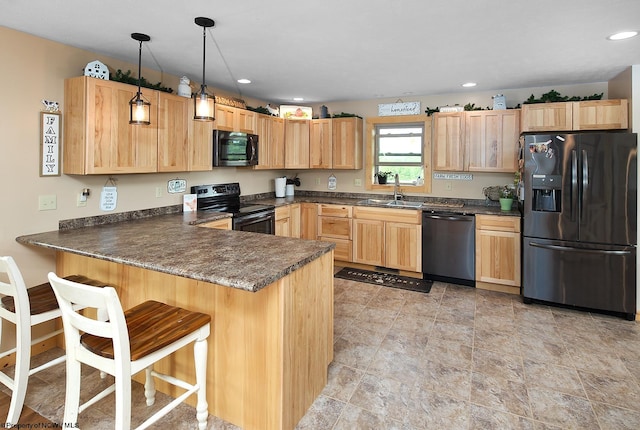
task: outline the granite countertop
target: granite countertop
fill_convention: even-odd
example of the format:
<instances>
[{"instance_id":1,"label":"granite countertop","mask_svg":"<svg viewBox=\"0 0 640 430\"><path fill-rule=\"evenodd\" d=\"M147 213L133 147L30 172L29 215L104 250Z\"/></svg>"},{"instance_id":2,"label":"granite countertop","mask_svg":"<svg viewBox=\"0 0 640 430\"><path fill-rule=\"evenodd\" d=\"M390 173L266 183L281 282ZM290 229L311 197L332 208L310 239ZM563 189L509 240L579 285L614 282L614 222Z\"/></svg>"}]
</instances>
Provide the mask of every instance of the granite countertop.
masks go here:
<instances>
[{"instance_id":1,"label":"granite countertop","mask_svg":"<svg viewBox=\"0 0 640 430\"><path fill-rule=\"evenodd\" d=\"M254 292L261 289L325 254L335 247L333 243L281 237L256 233L194 227L194 223L218 219L229 214L205 215L190 213L178 213L79 228L72 228L16 237L19 243L47 248L133 266Z\"/></svg>"},{"instance_id":2,"label":"granite countertop","mask_svg":"<svg viewBox=\"0 0 640 430\"><path fill-rule=\"evenodd\" d=\"M339 197L328 196L308 195L302 194L291 197L281 198L263 198L250 201L257 203L274 205L277 207L297 203L307 203L330 204L358 206L380 207L389 209L418 210L431 212L480 215L487 215L510 216L521 217L521 213L518 209L513 209L509 211L502 211L498 205L487 205L481 200L468 200L437 198L422 198L410 197L405 199L408 201L423 202L421 208L409 207L392 207L383 205L362 203L363 201L370 198L387 199L392 200L391 196L366 195L355 198L347 196Z\"/></svg>"}]
</instances>

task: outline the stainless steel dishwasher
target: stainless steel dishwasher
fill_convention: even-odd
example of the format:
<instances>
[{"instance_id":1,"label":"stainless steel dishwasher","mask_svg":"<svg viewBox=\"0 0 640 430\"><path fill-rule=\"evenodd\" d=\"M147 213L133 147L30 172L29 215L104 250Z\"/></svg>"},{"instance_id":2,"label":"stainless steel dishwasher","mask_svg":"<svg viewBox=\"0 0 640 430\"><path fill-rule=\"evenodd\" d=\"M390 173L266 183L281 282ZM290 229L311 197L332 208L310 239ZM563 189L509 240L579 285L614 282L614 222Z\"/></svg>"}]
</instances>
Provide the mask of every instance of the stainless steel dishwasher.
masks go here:
<instances>
[{"instance_id":1,"label":"stainless steel dishwasher","mask_svg":"<svg viewBox=\"0 0 640 430\"><path fill-rule=\"evenodd\" d=\"M435 211L428 212L424 210L422 221L422 270L425 279L439 280L471 286L475 286L475 216Z\"/></svg>"}]
</instances>

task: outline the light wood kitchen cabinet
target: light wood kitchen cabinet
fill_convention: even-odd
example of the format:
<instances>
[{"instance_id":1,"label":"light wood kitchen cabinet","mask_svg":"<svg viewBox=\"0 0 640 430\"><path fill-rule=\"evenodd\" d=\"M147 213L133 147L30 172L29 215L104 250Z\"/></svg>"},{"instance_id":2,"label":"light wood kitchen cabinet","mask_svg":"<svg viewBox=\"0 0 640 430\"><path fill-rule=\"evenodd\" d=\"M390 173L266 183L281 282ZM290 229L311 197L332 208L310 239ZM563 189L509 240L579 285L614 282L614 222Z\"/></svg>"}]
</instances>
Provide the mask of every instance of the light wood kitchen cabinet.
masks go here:
<instances>
[{"instance_id":1,"label":"light wood kitchen cabinet","mask_svg":"<svg viewBox=\"0 0 640 430\"><path fill-rule=\"evenodd\" d=\"M188 171L208 171L212 170L213 148L213 138L214 122L210 121L197 121L193 120L194 112L194 104L187 98L189 107L188 114L189 138L189 148Z\"/></svg>"},{"instance_id":2,"label":"light wood kitchen cabinet","mask_svg":"<svg viewBox=\"0 0 640 430\"><path fill-rule=\"evenodd\" d=\"M335 243L336 247L334 251L334 259L347 262L352 262L352 211L354 209L350 206L327 204L318 204L317 230L318 240L321 240Z\"/></svg>"},{"instance_id":3,"label":"light wood kitchen cabinet","mask_svg":"<svg viewBox=\"0 0 640 430\"><path fill-rule=\"evenodd\" d=\"M158 92L158 149L158 172L183 172L189 170L190 148L190 142L194 136L189 136L189 107L192 103L190 99L162 92Z\"/></svg>"},{"instance_id":4,"label":"light wood kitchen cabinet","mask_svg":"<svg viewBox=\"0 0 640 430\"><path fill-rule=\"evenodd\" d=\"M234 131L238 131L250 134L256 134L257 130L256 125L256 120L257 116L256 112L243 109L236 108L236 112L234 120Z\"/></svg>"},{"instance_id":5,"label":"light wood kitchen cabinet","mask_svg":"<svg viewBox=\"0 0 640 430\"><path fill-rule=\"evenodd\" d=\"M572 102L542 103L536 104L524 104L522 107L521 128L523 132L570 131L624 129L628 129L628 101L624 99L614 99L610 100L599 100Z\"/></svg>"},{"instance_id":6,"label":"light wood kitchen cabinet","mask_svg":"<svg viewBox=\"0 0 640 430\"><path fill-rule=\"evenodd\" d=\"M137 92L136 86L84 76L65 79L65 106L64 125L65 139L63 147L63 173L68 174L112 174L157 172L158 149L158 92L142 88L142 95L149 100L152 106L150 113L151 125L129 125L129 102Z\"/></svg>"},{"instance_id":7,"label":"light wood kitchen cabinet","mask_svg":"<svg viewBox=\"0 0 640 430\"><path fill-rule=\"evenodd\" d=\"M283 206L277 207L275 211L275 235L278 236L291 237L300 238L300 204L292 204Z\"/></svg>"},{"instance_id":8,"label":"light wood kitchen cabinet","mask_svg":"<svg viewBox=\"0 0 640 430\"><path fill-rule=\"evenodd\" d=\"M225 219L221 219L205 223L204 223L197 225L200 227L217 229L230 230L232 229L232 219L230 218L223 218Z\"/></svg>"},{"instance_id":9,"label":"light wood kitchen cabinet","mask_svg":"<svg viewBox=\"0 0 640 430\"><path fill-rule=\"evenodd\" d=\"M411 272L421 272L421 211L413 210L377 208L373 207L355 206L353 210L353 262L375 266L379 266Z\"/></svg>"},{"instance_id":10,"label":"light wood kitchen cabinet","mask_svg":"<svg viewBox=\"0 0 640 430\"><path fill-rule=\"evenodd\" d=\"M476 288L519 294L521 282L521 258L520 217L487 215L476 215Z\"/></svg>"},{"instance_id":11,"label":"light wood kitchen cabinet","mask_svg":"<svg viewBox=\"0 0 640 430\"><path fill-rule=\"evenodd\" d=\"M300 203L300 238L312 240L316 240L318 235L317 233L318 215L318 205L315 203Z\"/></svg>"},{"instance_id":12,"label":"light wood kitchen cabinet","mask_svg":"<svg viewBox=\"0 0 640 430\"><path fill-rule=\"evenodd\" d=\"M214 128L218 130L232 131L256 134L256 113L252 111L216 103L215 106L215 115Z\"/></svg>"},{"instance_id":13,"label":"light wood kitchen cabinet","mask_svg":"<svg viewBox=\"0 0 640 430\"><path fill-rule=\"evenodd\" d=\"M628 101L625 99L615 99L613 100L585 101L573 102L572 105L573 130L592 130L615 129L628 129Z\"/></svg>"},{"instance_id":14,"label":"light wood kitchen cabinet","mask_svg":"<svg viewBox=\"0 0 640 430\"><path fill-rule=\"evenodd\" d=\"M347 117L343 118L332 118L332 168L337 169L362 169L362 158L364 141L363 140L363 122L362 118L356 117Z\"/></svg>"},{"instance_id":15,"label":"light wood kitchen cabinet","mask_svg":"<svg viewBox=\"0 0 640 430\"><path fill-rule=\"evenodd\" d=\"M259 145L258 150L259 164L253 167L255 169L282 169L285 167L284 128L284 119L264 114L258 114L256 119L258 139Z\"/></svg>"},{"instance_id":16,"label":"light wood kitchen cabinet","mask_svg":"<svg viewBox=\"0 0 640 430\"><path fill-rule=\"evenodd\" d=\"M437 171L461 171L465 170L465 117L464 112L457 112L455 113L435 113L433 116L433 169Z\"/></svg>"},{"instance_id":17,"label":"light wood kitchen cabinet","mask_svg":"<svg viewBox=\"0 0 640 430\"><path fill-rule=\"evenodd\" d=\"M465 136L466 140L465 151L468 164L465 170L472 171L513 172L517 170L518 148L518 141L520 133L520 110L516 109L502 110L472 111L465 112Z\"/></svg>"},{"instance_id":18,"label":"light wood kitchen cabinet","mask_svg":"<svg viewBox=\"0 0 640 430\"><path fill-rule=\"evenodd\" d=\"M334 121L331 119L314 119L310 121L309 168L324 169L332 168L333 146L332 125Z\"/></svg>"},{"instance_id":19,"label":"light wood kitchen cabinet","mask_svg":"<svg viewBox=\"0 0 640 430\"><path fill-rule=\"evenodd\" d=\"M284 120L285 128L284 138L285 146L285 168L290 169L296 168L301 169L305 169L309 168L309 153L310 121L306 120Z\"/></svg>"}]
</instances>

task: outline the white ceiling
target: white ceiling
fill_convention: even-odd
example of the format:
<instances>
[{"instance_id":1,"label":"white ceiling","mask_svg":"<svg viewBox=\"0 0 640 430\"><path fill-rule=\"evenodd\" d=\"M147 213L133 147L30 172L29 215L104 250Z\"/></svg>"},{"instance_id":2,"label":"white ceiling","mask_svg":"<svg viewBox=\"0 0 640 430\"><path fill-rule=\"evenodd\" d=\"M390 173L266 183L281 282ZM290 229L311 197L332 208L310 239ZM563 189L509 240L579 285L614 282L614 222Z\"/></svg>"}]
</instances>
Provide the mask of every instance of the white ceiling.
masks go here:
<instances>
[{"instance_id":1,"label":"white ceiling","mask_svg":"<svg viewBox=\"0 0 640 430\"><path fill-rule=\"evenodd\" d=\"M472 92L607 81L629 66L640 63L640 36L619 43L606 40L607 36L620 30L640 30L640 0L336 0L312 1L245 0L133 1L114 0L103 2L80 0L0 0L0 25L137 64L139 43L129 38L132 32L147 33L152 39L143 45L142 65L201 82L202 73L202 28L195 25L194 18L200 16L212 18L217 24L207 32L206 79L208 85L277 104L291 103L293 97L303 97L305 103L371 99L378 97L401 97L470 91L461 87L462 82L472 81L479 83ZM250 85L235 84L237 78L250 78Z\"/></svg>"}]
</instances>

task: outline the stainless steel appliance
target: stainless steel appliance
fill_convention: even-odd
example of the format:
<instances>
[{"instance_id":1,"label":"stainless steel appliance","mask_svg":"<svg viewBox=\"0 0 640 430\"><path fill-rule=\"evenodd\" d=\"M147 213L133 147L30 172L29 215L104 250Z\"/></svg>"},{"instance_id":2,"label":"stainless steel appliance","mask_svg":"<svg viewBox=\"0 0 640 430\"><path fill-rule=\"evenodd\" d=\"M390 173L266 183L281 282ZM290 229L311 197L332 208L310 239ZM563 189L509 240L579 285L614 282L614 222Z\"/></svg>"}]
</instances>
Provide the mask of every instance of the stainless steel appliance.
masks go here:
<instances>
[{"instance_id":1,"label":"stainless steel appliance","mask_svg":"<svg viewBox=\"0 0 640 430\"><path fill-rule=\"evenodd\" d=\"M636 133L602 133L525 135L525 173L523 255L523 296L526 303L537 300L623 314L628 319L635 319L636 303L636 283L637 139Z\"/></svg>"},{"instance_id":2,"label":"stainless steel appliance","mask_svg":"<svg viewBox=\"0 0 640 430\"><path fill-rule=\"evenodd\" d=\"M240 202L240 194L241 192L239 183L192 186L191 193L197 195L197 211L210 211L225 212L233 214L232 221L232 226L233 230L238 230L269 234L275 234L275 206L271 205L253 204Z\"/></svg>"},{"instance_id":3,"label":"stainless steel appliance","mask_svg":"<svg viewBox=\"0 0 640 430\"><path fill-rule=\"evenodd\" d=\"M475 216L435 211L423 211L422 224L422 270L424 279L438 280L471 286L475 286Z\"/></svg>"},{"instance_id":4,"label":"stainless steel appliance","mask_svg":"<svg viewBox=\"0 0 640 430\"><path fill-rule=\"evenodd\" d=\"M213 135L213 166L250 166L258 164L258 143L259 139L258 135L251 134L240 132L235 132L219 130L214 130Z\"/></svg>"}]
</instances>

